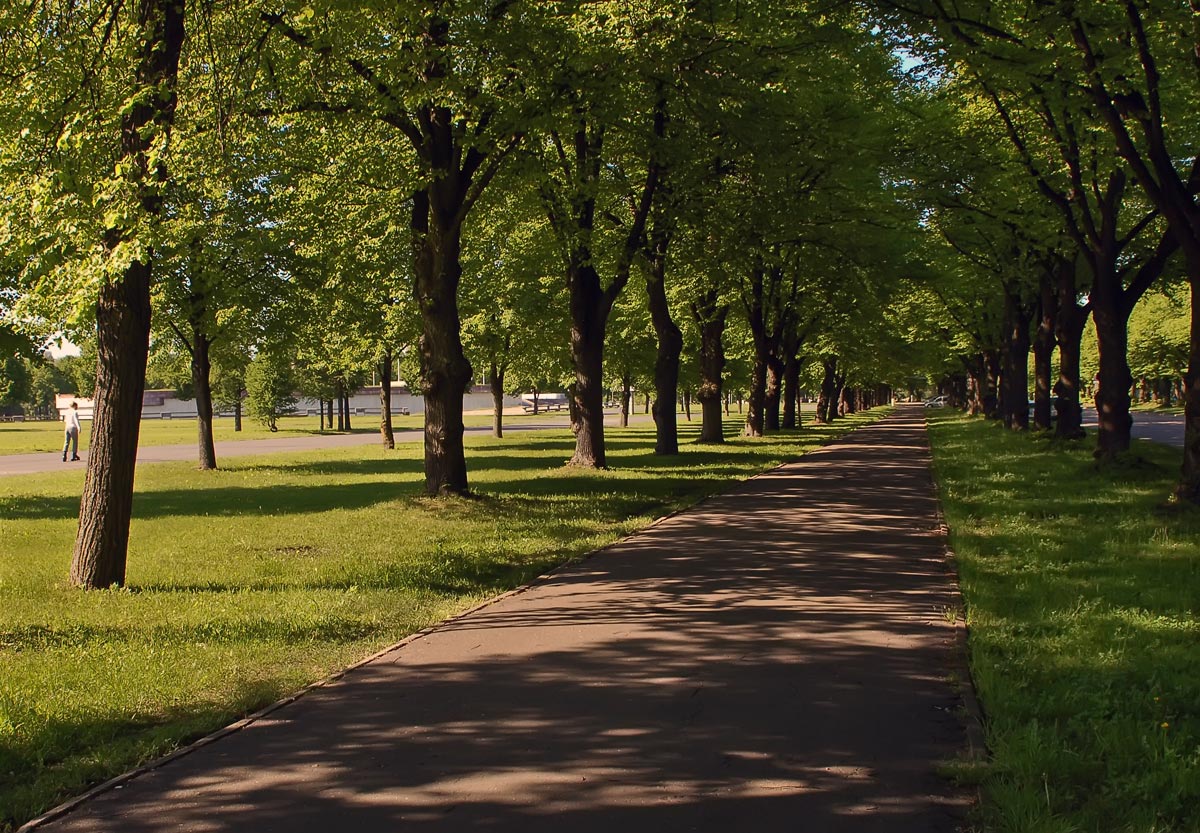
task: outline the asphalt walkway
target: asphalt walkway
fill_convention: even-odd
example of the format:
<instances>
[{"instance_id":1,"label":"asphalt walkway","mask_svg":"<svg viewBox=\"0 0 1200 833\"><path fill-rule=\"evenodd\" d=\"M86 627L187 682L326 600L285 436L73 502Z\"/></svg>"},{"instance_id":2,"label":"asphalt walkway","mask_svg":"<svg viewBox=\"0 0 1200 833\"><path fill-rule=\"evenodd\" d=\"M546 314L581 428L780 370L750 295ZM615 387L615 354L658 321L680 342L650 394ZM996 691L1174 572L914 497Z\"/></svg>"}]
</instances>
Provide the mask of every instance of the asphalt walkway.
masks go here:
<instances>
[{"instance_id":1,"label":"asphalt walkway","mask_svg":"<svg viewBox=\"0 0 1200 833\"><path fill-rule=\"evenodd\" d=\"M300 435L264 439L219 441L214 444L219 465L228 459L265 454L309 451L319 449L381 444L379 432L359 432ZM86 467L88 450L82 449L80 462L63 463L60 452L52 452L0 455L0 476L30 474ZM196 461L198 456L197 442L180 444L138 446L138 465L176 461ZM566 414L560 416L550 415L536 421L523 421L505 424L504 432L562 429L570 427ZM394 441L398 444L422 442L424 437L423 429L394 432ZM491 434L491 426L473 426L465 429L467 434ZM608 415L605 424L618 425L618 416ZM639 416L632 417L631 422L647 421L649 417Z\"/></svg>"},{"instance_id":2,"label":"asphalt walkway","mask_svg":"<svg viewBox=\"0 0 1200 833\"><path fill-rule=\"evenodd\" d=\"M958 667L957 633L943 612L958 602L937 521L922 408L902 407L890 418L673 517L552 576L426 633L193 751L96 795L39 831L488 831L520 833L762 832L769 831L936 833L958 829L969 797L934 774L936 762L953 758L968 745L950 676Z\"/></svg>"}]
</instances>

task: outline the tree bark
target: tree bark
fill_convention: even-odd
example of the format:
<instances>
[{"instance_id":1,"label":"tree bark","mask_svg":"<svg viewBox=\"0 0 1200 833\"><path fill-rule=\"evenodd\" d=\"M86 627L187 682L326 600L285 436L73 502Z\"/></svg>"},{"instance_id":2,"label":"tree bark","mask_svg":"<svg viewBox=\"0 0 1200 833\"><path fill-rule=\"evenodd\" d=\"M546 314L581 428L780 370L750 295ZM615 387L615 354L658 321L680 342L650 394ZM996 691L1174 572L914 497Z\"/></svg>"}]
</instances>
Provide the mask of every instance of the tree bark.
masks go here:
<instances>
[{"instance_id":1,"label":"tree bark","mask_svg":"<svg viewBox=\"0 0 1200 833\"><path fill-rule=\"evenodd\" d=\"M672 318L665 290L666 256L670 238L656 228L652 243L647 253L649 262L646 277L648 304L657 339L657 347L654 373L655 399L653 410L656 428L655 455L678 455L678 424L676 404L683 341L682 332Z\"/></svg>"},{"instance_id":2,"label":"tree bark","mask_svg":"<svg viewBox=\"0 0 1200 833\"><path fill-rule=\"evenodd\" d=\"M1096 456L1103 459L1110 458L1129 450L1131 443L1132 418L1130 413L1132 376L1128 363L1128 347L1127 318L1121 314L1119 298L1114 298L1107 288L1091 298L1093 317L1096 329L1099 358L1098 387L1095 397L1098 419Z\"/></svg>"},{"instance_id":3,"label":"tree bark","mask_svg":"<svg viewBox=\"0 0 1200 833\"><path fill-rule=\"evenodd\" d=\"M601 287L599 276L591 265L589 258L571 265L569 278L572 316L571 351L575 372L575 382L571 396L577 428L575 450L570 465L594 468L607 468L604 435L603 410L603 352L607 320L617 293L606 293Z\"/></svg>"},{"instance_id":4,"label":"tree bark","mask_svg":"<svg viewBox=\"0 0 1200 833\"><path fill-rule=\"evenodd\" d=\"M391 402L391 389L392 355L388 349L383 355L380 362L380 375L381 423L380 427L382 443L385 449L394 449L395 445L393 426Z\"/></svg>"},{"instance_id":5,"label":"tree bark","mask_svg":"<svg viewBox=\"0 0 1200 833\"><path fill-rule=\"evenodd\" d=\"M702 421L699 443L724 443L722 401L725 400L725 413L728 414L728 401L723 392L723 373L726 361L723 343L723 336L730 306L719 302L718 292L710 290L695 300L690 307L700 333L699 369L701 382L696 396L701 401Z\"/></svg>"},{"instance_id":6,"label":"tree bark","mask_svg":"<svg viewBox=\"0 0 1200 833\"><path fill-rule=\"evenodd\" d=\"M213 433L213 403L211 383L210 341L201 322L193 318L192 327L191 360L191 376L193 385L197 418L198 440L198 468L202 470L215 470L217 466Z\"/></svg>"},{"instance_id":7,"label":"tree bark","mask_svg":"<svg viewBox=\"0 0 1200 833\"><path fill-rule=\"evenodd\" d=\"M827 356L822 359L823 374L821 386L818 397L815 421L820 424L830 424L835 413L836 378L837 356Z\"/></svg>"},{"instance_id":8,"label":"tree bark","mask_svg":"<svg viewBox=\"0 0 1200 833\"><path fill-rule=\"evenodd\" d=\"M629 420L632 401L632 380L630 374L627 373L622 376L622 389L620 419L620 426L626 429L629 425Z\"/></svg>"},{"instance_id":9,"label":"tree bark","mask_svg":"<svg viewBox=\"0 0 1200 833\"><path fill-rule=\"evenodd\" d=\"M421 387L425 402L424 445L425 493L431 495L465 494L469 491L464 444L463 397L472 377L472 368L463 351L457 297L461 276L461 228L456 216L461 201L446 182L433 181L425 190L414 193L412 223L415 272L414 293L421 313L423 330L418 345L422 372Z\"/></svg>"},{"instance_id":10,"label":"tree bark","mask_svg":"<svg viewBox=\"0 0 1200 833\"><path fill-rule=\"evenodd\" d=\"M234 405L234 432L242 432L242 406L240 394Z\"/></svg>"},{"instance_id":11,"label":"tree bark","mask_svg":"<svg viewBox=\"0 0 1200 833\"><path fill-rule=\"evenodd\" d=\"M1005 287L1005 343L1002 357L1003 367L1001 375L1002 387L1003 419L1008 429L1023 431L1029 428L1028 387L1028 362L1030 346L1030 312L1017 291L1012 287Z\"/></svg>"},{"instance_id":12,"label":"tree bark","mask_svg":"<svg viewBox=\"0 0 1200 833\"><path fill-rule=\"evenodd\" d=\"M1082 335L1091 310L1089 302L1081 306L1077 301L1078 289L1077 267L1075 261L1065 258L1059 263L1056 282L1057 304L1058 311L1055 334L1059 352L1059 375L1054 387L1056 416L1055 425L1055 436L1061 439L1075 440L1083 438L1085 434L1082 423L1082 407L1080 365Z\"/></svg>"},{"instance_id":13,"label":"tree bark","mask_svg":"<svg viewBox=\"0 0 1200 833\"><path fill-rule=\"evenodd\" d=\"M1034 425L1037 430L1049 432L1052 428L1052 372L1053 354L1056 344L1058 305L1054 273L1048 269L1040 276L1039 291L1038 325L1033 345L1035 370Z\"/></svg>"},{"instance_id":14,"label":"tree bark","mask_svg":"<svg viewBox=\"0 0 1200 833\"><path fill-rule=\"evenodd\" d=\"M124 584L137 448L149 342L151 307L152 255L147 252L145 262L132 262L120 277L102 288L96 305L98 356L95 417L69 578L73 584L91 589ZM159 188L167 179L166 162L150 160L152 144L169 133L174 119L179 58L185 38L184 5L173 0L139 0L136 15L145 38L133 79L138 95L121 115L120 157L132 166L143 214L153 218L163 211ZM129 230L111 227L103 244L111 251L128 242Z\"/></svg>"},{"instance_id":15,"label":"tree bark","mask_svg":"<svg viewBox=\"0 0 1200 833\"><path fill-rule=\"evenodd\" d=\"M983 365L983 374L982 403L984 416L989 419L1000 419L1002 415L1001 402L999 391L1002 383L1002 362L999 350L989 348L982 351Z\"/></svg>"},{"instance_id":16,"label":"tree bark","mask_svg":"<svg viewBox=\"0 0 1200 833\"><path fill-rule=\"evenodd\" d=\"M489 381L493 402L493 421L492 432L494 437L503 439L504 380L506 372L506 365L493 359L490 366Z\"/></svg>"},{"instance_id":17,"label":"tree bark","mask_svg":"<svg viewBox=\"0 0 1200 833\"><path fill-rule=\"evenodd\" d=\"M782 428L786 430L799 428L801 424L799 404L799 379L802 363L799 357L793 355L787 359L784 369L784 391Z\"/></svg>"},{"instance_id":18,"label":"tree bark","mask_svg":"<svg viewBox=\"0 0 1200 833\"><path fill-rule=\"evenodd\" d=\"M766 366L767 371L763 402L763 416L764 430L770 432L778 432L780 428L780 409L783 387L784 362L777 353L773 352L768 355Z\"/></svg>"}]
</instances>

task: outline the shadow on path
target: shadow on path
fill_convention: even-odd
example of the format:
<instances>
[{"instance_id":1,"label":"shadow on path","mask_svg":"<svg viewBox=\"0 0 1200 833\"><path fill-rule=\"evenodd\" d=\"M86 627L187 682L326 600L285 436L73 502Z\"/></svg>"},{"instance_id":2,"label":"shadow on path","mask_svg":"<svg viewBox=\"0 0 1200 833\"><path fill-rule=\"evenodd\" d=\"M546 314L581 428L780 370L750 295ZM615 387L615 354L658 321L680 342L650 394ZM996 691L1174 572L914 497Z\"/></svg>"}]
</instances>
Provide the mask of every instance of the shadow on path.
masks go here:
<instances>
[{"instance_id":1,"label":"shadow on path","mask_svg":"<svg viewBox=\"0 0 1200 833\"><path fill-rule=\"evenodd\" d=\"M956 602L938 536L921 409L903 409L894 417L703 503L544 581L424 635L231 735L97 797L42 829L60 831L526 831L873 831L933 833L958 829L968 799L934 774L934 762L952 757L966 745L947 676L954 661L954 632L940 612Z\"/></svg>"}]
</instances>

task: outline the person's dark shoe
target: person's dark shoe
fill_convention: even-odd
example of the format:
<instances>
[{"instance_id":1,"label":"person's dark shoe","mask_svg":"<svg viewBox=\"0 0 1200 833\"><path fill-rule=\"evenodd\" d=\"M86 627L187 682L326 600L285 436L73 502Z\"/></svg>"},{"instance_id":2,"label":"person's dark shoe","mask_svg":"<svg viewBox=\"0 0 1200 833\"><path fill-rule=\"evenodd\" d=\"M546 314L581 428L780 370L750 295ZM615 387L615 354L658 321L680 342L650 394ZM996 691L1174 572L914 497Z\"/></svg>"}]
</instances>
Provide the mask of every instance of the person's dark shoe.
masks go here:
<instances>
[{"instance_id":1,"label":"person's dark shoe","mask_svg":"<svg viewBox=\"0 0 1200 833\"><path fill-rule=\"evenodd\" d=\"M71 458L71 461L80 461L81 457L77 455Z\"/></svg>"},{"instance_id":2,"label":"person's dark shoe","mask_svg":"<svg viewBox=\"0 0 1200 833\"><path fill-rule=\"evenodd\" d=\"M65 453L62 458L62 460L63 462L67 462L67 457Z\"/></svg>"}]
</instances>

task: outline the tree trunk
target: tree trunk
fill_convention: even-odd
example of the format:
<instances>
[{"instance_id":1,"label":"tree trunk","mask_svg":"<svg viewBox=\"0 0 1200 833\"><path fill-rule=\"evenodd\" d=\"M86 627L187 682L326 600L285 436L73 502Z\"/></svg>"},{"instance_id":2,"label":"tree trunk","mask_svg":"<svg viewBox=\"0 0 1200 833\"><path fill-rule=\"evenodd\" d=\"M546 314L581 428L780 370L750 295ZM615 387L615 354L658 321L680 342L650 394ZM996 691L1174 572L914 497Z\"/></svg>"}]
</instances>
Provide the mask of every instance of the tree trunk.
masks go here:
<instances>
[{"instance_id":1,"label":"tree trunk","mask_svg":"<svg viewBox=\"0 0 1200 833\"><path fill-rule=\"evenodd\" d=\"M780 430L780 409L783 386L784 363L777 353L772 352L767 359L767 373L763 401L763 422L765 431L776 432Z\"/></svg>"},{"instance_id":2,"label":"tree trunk","mask_svg":"<svg viewBox=\"0 0 1200 833\"><path fill-rule=\"evenodd\" d=\"M151 307L150 298L152 253L146 252L145 261L128 264L121 277L102 287L96 304L98 357L93 429L69 579L75 585L92 589L124 584L134 482L134 473L149 345ZM152 217L162 212L160 185L168 179L165 161L150 161L151 146L169 132L175 115L178 63L185 37L184 5L170 0L139 0L136 14L144 39L133 81L138 93L121 115L119 157L131 166L136 177L142 214ZM129 230L110 227L103 243L110 252L128 242Z\"/></svg>"},{"instance_id":3,"label":"tree trunk","mask_svg":"<svg viewBox=\"0 0 1200 833\"><path fill-rule=\"evenodd\" d=\"M1001 376L1002 384L1002 406L1004 423L1009 429L1023 431L1029 428L1028 387L1028 362L1030 346L1030 313L1017 293L1006 287L1005 294L1005 343L1002 356L1003 368Z\"/></svg>"},{"instance_id":4,"label":"tree trunk","mask_svg":"<svg viewBox=\"0 0 1200 833\"><path fill-rule=\"evenodd\" d=\"M835 379L835 388L834 407L836 415L840 417L847 416L848 410L845 396L846 392L846 377L842 374L838 374ZM831 413L831 421L833 416Z\"/></svg>"},{"instance_id":5,"label":"tree trunk","mask_svg":"<svg viewBox=\"0 0 1200 833\"><path fill-rule=\"evenodd\" d=\"M243 427L242 424L242 405L240 393L234 405L234 432L241 432Z\"/></svg>"},{"instance_id":6,"label":"tree trunk","mask_svg":"<svg viewBox=\"0 0 1200 833\"><path fill-rule=\"evenodd\" d=\"M763 437L765 429L765 403L767 379L767 367L765 361L756 358L753 366L749 392L744 435L752 437Z\"/></svg>"},{"instance_id":7,"label":"tree trunk","mask_svg":"<svg viewBox=\"0 0 1200 833\"><path fill-rule=\"evenodd\" d=\"M723 337L730 305L719 303L718 292L711 290L696 299L689 307L700 334L699 370L700 382L697 397L701 404L702 420L699 443L724 443L722 406L724 400L725 415L728 415L728 397L723 392L723 376L726 360L723 343Z\"/></svg>"},{"instance_id":8,"label":"tree trunk","mask_svg":"<svg viewBox=\"0 0 1200 833\"><path fill-rule=\"evenodd\" d=\"M834 413L834 406L836 390L836 374L837 360L836 356L829 356L822 359L823 375L821 386L818 396L816 415L814 421L820 424L829 424L832 420Z\"/></svg>"},{"instance_id":9,"label":"tree trunk","mask_svg":"<svg viewBox=\"0 0 1200 833\"><path fill-rule=\"evenodd\" d=\"M210 342L200 321L194 319L192 323L191 372L197 417L198 441L198 468L202 470L215 470L217 466L213 433L213 404L211 384Z\"/></svg>"},{"instance_id":10,"label":"tree trunk","mask_svg":"<svg viewBox=\"0 0 1200 833\"><path fill-rule=\"evenodd\" d=\"M629 425L629 420L632 401L632 382L630 374L627 373L622 376L622 389L620 419L620 426L626 429Z\"/></svg>"},{"instance_id":11,"label":"tree trunk","mask_svg":"<svg viewBox=\"0 0 1200 833\"><path fill-rule=\"evenodd\" d=\"M569 464L593 468L607 468L604 438L603 406L603 352L607 321L615 296L608 297L601 287L599 276L587 260L573 265L570 270L572 327L571 332L571 351L575 372L575 382L572 399L577 417L576 447Z\"/></svg>"},{"instance_id":12,"label":"tree trunk","mask_svg":"<svg viewBox=\"0 0 1200 833\"><path fill-rule=\"evenodd\" d=\"M71 584L94 589L124 584L128 538L150 328L150 264L134 263L128 266L122 279L102 288L96 308L98 357L93 428L70 576Z\"/></svg>"},{"instance_id":13,"label":"tree trunk","mask_svg":"<svg viewBox=\"0 0 1200 833\"><path fill-rule=\"evenodd\" d=\"M790 356L785 363L783 378L784 382L783 415L782 428L786 430L799 428L801 423L799 412L799 377L802 364L798 356Z\"/></svg>"},{"instance_id":14,"label":"tree trunk","mask_svg":"<svg viewBox=\"0 0 1200 833\"><path fill-rule=\"evenodd\" d=\"M1056 343L1055 335L1057 326L1058 303L1053 273L1048 270L1041 275L1039 290L1038 326L1033 345L1035 364L1034 426L1037 430L1048 431L1052 429L1052 372L1053 354Z\"/></svg>"},{"instance_id":15,"label":"tree trunk","mask_svg":"<svg viewBox=\"0 0 1200 833\"><path fill-rule=\"evenodd\" d=\"M1131 443L1132 418L1130 413L1132 376L1128 363L1127 319L1121 312L1119 299L1105 291L1091 297L1093 316L1096 328L1099 359L1098 384L1095 399L1098 416L1097 447L1095 453L1098 458L1109 459L1129 450Z\"/></svg>"},{"instance_id":16,"label":"tree trunk","mask_svg":"<svg viewBox=\"0 0 1200 833\"><path fill-rule=\"evenodd\" d=\"M342 405L345 415L345 429L348 433L352 430L351 413L350 398L351 394L347 387L342 395Z\"/></svg>"},{"instance_id":17,"label":"tree trunk","mask_svg":"<svg viewBox=\"0 0 1200 833\"><path fill-rule=\"evenodd\" d=\"M665 290L666 253L669 240L660 235L654 242L646 276L646 285L650 314L657 338L657 348L654 373L655 399L653 410L656 428L655 455L678 455L678 432L676 403L683 339L681 331L672 318Z\"/></svg>"},{"instance_id":18,"label":"tree trunk","mask_svg":"<svg viewBox=\"0 0 1200 833\"><path fill-rule=\"evenodd\" d=\"M1002 382L1002 363L1000 351L995 349L987 349L982 352L984 372L982 379L984 383L982 394L983 415L989 419L1000 419L1002 415L1001 399L999 393Z\"/></svg>"},{"instance_id":19,"label":"tree trunk","mask_svg":"<svg viewBox=\"0 0 1200 833\"><path fill-rule=\"evenodd\" d=\"M494 437L503 439L504 380L506 372L506 365L497 362L493 359L490 366L489 381L493 402L493 421L492 432Z\"/></svg>"},{"instance_id":20,"label":"tree trunk","mask_svg":"<svg viewBox=\"0 0 1200 833\"><path fill-rule=\"evenodd\" d=\"M1174 492L1176 498L1194 504L1200 503L1200 234L1197 238L1186 242L1182 247L1190 288L1190 329L1189 362L1183 382L1183 396L1185 415L1185 432L1183 458L1179 480Z\"/></svg>"},{"instance_id":21,"label":"tree trunk","mask_svg":"<svg viewBox=\"0 0 1200 833\"><path fill-rule=\"evenodd\" d=\"M395 445L393 426L391 402L391 385L392 355L390 351L385 351L380 363L380 377L381 423L380 427L382 443L385 449L394 449Z\"/></svg>"},{"instance_id":22,"label":"tree trunk","mask_svg":"<svg viewBox=\"0 0 1200 833\"><path fill-rule=\"evenodd\" d=\"M1059 264L1056 289L1058 311L1055 334L1059 351L1059 375L1054 387L1056 416L1055 421L1055 437L1073 440L1084 438L1085 433L1082 423L1082 405L1080 371L1081 342L1084 329L1090 313L1090 303L1080 306L1077 301L1078 290L1077 267L1074 261L1065 259Z\"/></svg>"}]
</instances>

